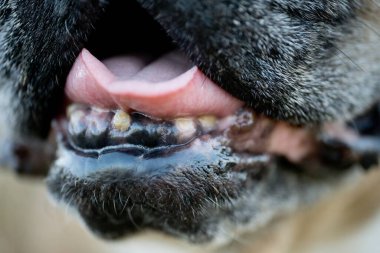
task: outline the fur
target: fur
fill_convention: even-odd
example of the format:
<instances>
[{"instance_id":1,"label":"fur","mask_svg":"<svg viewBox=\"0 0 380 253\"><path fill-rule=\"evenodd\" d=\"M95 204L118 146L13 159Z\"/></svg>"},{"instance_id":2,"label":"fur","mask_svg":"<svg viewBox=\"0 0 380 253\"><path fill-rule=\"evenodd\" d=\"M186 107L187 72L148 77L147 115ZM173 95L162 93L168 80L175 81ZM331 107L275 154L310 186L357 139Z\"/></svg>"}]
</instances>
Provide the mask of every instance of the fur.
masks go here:
<instances>
[{"instance_id":1,"label":"fur","mask_svg":"<svg viewBox=\"0 0 380 253\"><path fill-rule=\"evenodd\" d=\"M115 0L3 0L0 4L0 88L1 130L1 143L15 143L30 150L37 141L32 139L47 138L52 118L58 114L63 101L64 81L78 53L88 43L93 32L110 8L122 10L134 18L134 10L141 11L141 7L150 13L150 17L159 23L176 45L209 77L229 93L242 100L257 112L298 125L318 125L325 122L350 120L379 101L380 95L380 42L379 3L374 0L348 0L326 1L298 0L291 1L281 0L202 1L194 0L138 0L129 3ZM226 167L205 165L194 168L178 167L176 173L164 175L133 186L136 175L98 174L91 178L83 179L75 177L56 163L50 172L48 186L55 197L75 207L93 231L109 238L147 228L151 228L195 242L218 240L226 229L256 231L277 216L294 211L326 194L339 182L356 174L360 166L343 171L332 171L326 176L318 177L290 168L273 166L263 173L251 170L241 172L231 171ZM134 30L136 25L133 19L117 27L126 33ZM12 166L8 155L0 158ZM144 41L151 41L148 33L143 35Z\"/></svg>"}]
</instances>

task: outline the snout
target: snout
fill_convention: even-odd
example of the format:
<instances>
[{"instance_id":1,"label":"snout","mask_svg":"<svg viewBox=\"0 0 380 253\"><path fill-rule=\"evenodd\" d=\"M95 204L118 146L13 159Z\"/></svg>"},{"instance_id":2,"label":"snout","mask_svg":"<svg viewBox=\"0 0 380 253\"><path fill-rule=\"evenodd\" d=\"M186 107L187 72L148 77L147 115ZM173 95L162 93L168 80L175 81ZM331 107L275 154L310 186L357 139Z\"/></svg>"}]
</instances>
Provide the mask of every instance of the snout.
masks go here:
<instances>
[{"instance_id":1,"label":"snout","mask_svg":"<svg viewBox=\"0 0 380 253\"><path fill-rule=\"evenodd\" d=\"M300 205L309 202L353 168L365 168L371 166L378 154L379 147L373 144L370 149L360 148L368 129L374 130L370 135L379 135L373 124L360 124L360 117L354 127L344 123L319 123L326 116L318 114L326 108L315 108L318 103L306 103L319 94L303 89L295 90L276 77L288 74L288 67L274 68L283 61L290 62L286 57L276 57L281 53L271 49L269 56L255 48L256 55L228 40L207 40L214 34L184 33L174 39L176 31L160 25L168 20L165 15L177 17L178 13L170 10L154 17L136 2L111 1L107 8L101 0L94 13L102 16L97 23L86 23L93 12L86 10L79 22L73 22L72 26L64 27L67 43L57 42L66 53L52 69L43 69L37 72L53 74L54 78L42 76L38 81L54 80L54 92L40 88L33 94L36 101L43 101L44 108L38 102L25 105L41 110L25 110L28 119L34 119L32 129L42 129L37 123L49 111L42 125L55 116L51 133L55 136L57 149L47 180L49 190L56 199L73 208L96 234L108 238L115 238L146 229L154 229L197 242L208 241L223 233L225 228L258 228L277 215L294 210ZM246 23L223 20L232 27L229 31L235 32L236 26L254 23L262 16L259 11L252 14ZM240 62L226 56L220 45L227 49L232 44L231 52L244 55ZM205 28L213 31L213 21L196 16L194 20L205 23ZM293 93L300 90L313 97L291 100ZM264 45L261 32L252 45ZM263 66L278 70L287 69L282 73L266 71ZM309 120L320 124L295 125ZM185 22L182 26L189 32L192 28ZM295 65L299 62L300 53L295 54ZM373 121L372 113L362 116ZM48 55L43 59L54 60L54 55ZM194 38L202 42L204 49L196 43ZM293 41L293 34L287 33L288 39ZM275 120L267 115L288 120ZM64 12L58 12L61 18L65 17ZM36 163L42 160L32 156ZM177 5L179 11L186 6Z\"/></svg>"},{"instance_id":2,"label":"snout","mask_svg":"<svg viewBox=\"0 0 380 253\"><path fill-rule=\"evenodd\" d=\"M137 5L130 5L137 9L133 17L146 27L146 34L141 36L139 30L128 34L130 40L126 41L119 34L109 32L109 26L118 26L122 20L119 15L132 10L109 10L93 38L77 57L66 79L65 95L69 105L66 114L55 120L54 128L57 134L58 146L57 158L49 174L48 181L49 189L57 199L67 203L77 211L91 229L103 237L114 238L145 229L156 229L177 236L183 236L198 242L212 239L223 223L245 223L241 220L233 221L237 217L251 221L252 217L239 214L237 209L254 209L260 207L261 196L253 193L263 187L276 196L278 190L294 195L288 198L302 198L303 193L294 193L293 189L303 188L304 180L291 183L298 176L278 170L299 170L314 176L325 177L329 168L347 168L363 159L364 155L348 152L350 145L333 149L337 156L345 154L344 163L327 155L324 150L331 146L322 136L331 133L331 138L341 140L345 143L356 138L347 126L334 126L342 134L338 136L326 126L301 127L267 118L244 106L244 102L234 97L222 89L222 85L211 80L188 58L188 54L167 36L164 29ZM260 196L250 204L245 203L247 196ZM274 195L269 199L278 199Z\"/></svg>"}]
</instances>

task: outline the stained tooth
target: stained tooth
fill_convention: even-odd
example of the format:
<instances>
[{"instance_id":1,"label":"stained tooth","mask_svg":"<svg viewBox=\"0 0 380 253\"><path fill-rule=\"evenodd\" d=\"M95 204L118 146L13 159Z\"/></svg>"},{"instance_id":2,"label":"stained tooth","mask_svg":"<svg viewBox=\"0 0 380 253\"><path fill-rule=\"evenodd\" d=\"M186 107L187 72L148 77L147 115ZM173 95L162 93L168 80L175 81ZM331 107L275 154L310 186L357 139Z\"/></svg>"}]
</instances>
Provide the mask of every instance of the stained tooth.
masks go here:
<instances>
[{"instance_id":1,"label":"stained tooth","mask_svg":"<svg viewBox=\"0 0 380 253\"><path fill-rule=\"evenodd\" d=\"M195 134L197 130L196 125L193 119L191 118L176 118L174 122L175 126L178 131L178 138L180 142L186 141L191 139Z\"/></svg>"},{"instance_id":2,"label":"stained tooth","mask_svg":"<svg viewBox=\"0 0 380 253\"><path fill-rule=\"evenodd\" d=\"M198 132L205 131L211 131L216 126L216 118L212 116L203 116L198 118L184 117L166 121L167 120L155 119L137 112L129 114L121 110L111 111L100 108L89 107L82 105L72 105L66 110L69 118L69 132L73 141L80 147L91 149L96 149L104 147L108 145L118 145L127 143L152 148L163 146L168 146L187 142L197 135Z\"/></svg>"},{"instance_id":3,"label":"stained tooth","mask_svg":"<svg viewBox=\"0 0 380 253\"><path fill-rule=\"evenodd\" d=\"M203 132L209 132L215 129L217 124L217 118L214 116L209 115L205 115L198 118L200 124Z\"/></svg>"},{"instance_id":4,"label":"stained tooth","mask_svg":"<svg viewBox=\"0 0 380 253\"><path fill-rule=\"evenodd\" d=\"M121 132L128 130L131 124L131 118L129 114L121 110L118 110L115 114L112 121L112 127L117 130Z\"/></svg>"}]
</instances>

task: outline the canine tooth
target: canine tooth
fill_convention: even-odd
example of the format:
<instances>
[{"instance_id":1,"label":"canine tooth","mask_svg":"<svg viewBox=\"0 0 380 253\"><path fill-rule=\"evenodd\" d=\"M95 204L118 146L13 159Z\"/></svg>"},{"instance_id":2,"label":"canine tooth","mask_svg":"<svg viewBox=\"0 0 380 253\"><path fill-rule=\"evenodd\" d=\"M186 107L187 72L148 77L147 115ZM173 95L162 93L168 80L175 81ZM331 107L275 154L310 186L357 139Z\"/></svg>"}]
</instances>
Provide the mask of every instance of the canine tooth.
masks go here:
<instances>
[{"instance_id":1,"label":"canine tooth","mask_svg":"<svg viewBox=\"0 0 380 253\"><path fill-rule=\"evenodd\" d=\"M215 129L217 124L217 118L214 116L210 115L206 115L198 118L199 121L203 131L205 132L209 132Z\"/></svg>"},{"instance_id":2,"label":"canine tooth","mask_svg":"<svg viewBox=\"0 0 380 253\"><path fill-rule=\"evenodd\" d=\"M112 120L112 124L113 128L118 130L122 132L128 130L131 124L131 118L129 114L121 110L118 110L115 114Z\"/></svg>"},{"instance_id":3,"label":"canine tooth","mask_svg":"<svg viewBox=\"0 0 380 253\"><path fill-rule=\"evenodd\" d=\"M179 118L175 119L174 123L178 131L178 137L180 141L184 141L188 140L192 137L193 137L197 130L196 125L193 119L191 118Z\"/></svg>"}]
</instances>

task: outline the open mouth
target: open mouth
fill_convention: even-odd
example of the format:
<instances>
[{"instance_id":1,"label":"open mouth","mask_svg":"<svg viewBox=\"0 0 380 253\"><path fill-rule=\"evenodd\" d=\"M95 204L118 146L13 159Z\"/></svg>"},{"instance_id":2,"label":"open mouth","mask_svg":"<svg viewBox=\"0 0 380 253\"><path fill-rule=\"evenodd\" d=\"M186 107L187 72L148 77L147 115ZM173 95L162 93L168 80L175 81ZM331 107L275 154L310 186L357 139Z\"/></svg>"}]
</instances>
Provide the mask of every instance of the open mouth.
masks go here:
<instances>
[{"instance_id":1,"label":"open mouth","mask_svg":"<svg viewBox=\"0 0 380 253\"><path fill-rule=\"evenodd\" d=\"M111 4L85 49L80 53L67 78L66 94L70 104L66 117L57 120L56 127L59 137L58 157L48 178L49 189L57 198L73 206L91 229L102 236L113 238L145 228L159 229L174 235L202 236L204 241L209 239L210 231L205 229L213 225L217 217L225 217L232 213L239 196L251 191L259 181L275 183L280 177L271 173L281 163L285 167L304 169L306 163L308 172L319 175L325 172L319 167L345 168L369 159L366 152L353 153L350 144L357 140L357 135L344 125L309 127L298 127L257 115L242 102L228 94L202 73L166 34L164 30L138 4L131 1L116 1ZM336 134L335 142L322 137L324 133ZM334 154L322 151L329 147L334 148ZM118 27L119 31L113 33L109 27Z\"/></svg>"}]
</instances>

